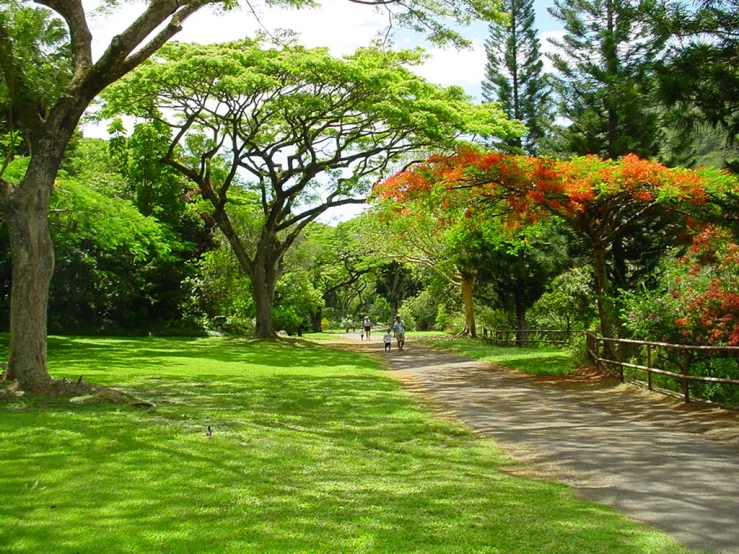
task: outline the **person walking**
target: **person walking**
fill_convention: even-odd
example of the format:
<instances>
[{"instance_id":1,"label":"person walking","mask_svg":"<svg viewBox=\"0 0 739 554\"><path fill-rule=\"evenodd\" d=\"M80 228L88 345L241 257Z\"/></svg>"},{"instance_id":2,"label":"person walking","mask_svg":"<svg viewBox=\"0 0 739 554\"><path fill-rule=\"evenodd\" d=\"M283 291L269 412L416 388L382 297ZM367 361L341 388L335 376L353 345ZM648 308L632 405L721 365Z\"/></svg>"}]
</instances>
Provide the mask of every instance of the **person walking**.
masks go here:
<instances>
[{"instance_id":1,"label":"person walking","mask_svg":"<svg viewBox=\"0 0 739 554\"><path fill-rule=\"evenodd\" d=\"M371 328L372 324L371 320L369 316L365 316L363 320L363 328L365 335L366 333L367 340L370 340Z\"/></svg>"},{"instance_id":2,"label":"person walking","mask_svg":"<svg viewBox=\"0 0 739 554\"><path fill-rule=\"evenodd\" d=\"M406 326L399 315L396 315L395 321L392 328L398 345L398 349L401 351L403 350L405 341L405 334Z\"/></svg>"}]
</instances>

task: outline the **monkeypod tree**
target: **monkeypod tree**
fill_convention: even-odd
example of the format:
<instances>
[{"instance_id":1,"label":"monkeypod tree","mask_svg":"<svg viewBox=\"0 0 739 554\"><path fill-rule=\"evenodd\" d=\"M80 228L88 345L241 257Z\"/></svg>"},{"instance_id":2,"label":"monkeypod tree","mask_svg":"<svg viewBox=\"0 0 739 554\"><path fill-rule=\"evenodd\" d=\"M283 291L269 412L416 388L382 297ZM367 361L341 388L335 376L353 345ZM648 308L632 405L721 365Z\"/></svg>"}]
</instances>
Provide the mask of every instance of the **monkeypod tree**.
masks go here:
<instances>
[{"instance_id":1,"label":"monkeypod tree","mask_svg":"<svg viewBox=\"0 0 739 554\"><path fill-rule=\"evenodd\" d=\"M19 1L4 2L0 10L0 70L3 100L7 107L6 131L23 135L23 153L31 156L25 175L17 179L6 179L0 174L0 206L9 237L12 260L12 277L9 357L5 378L16 379L24 390L43 390L52 382L46 367L47 308L54 258L48 220L50 198L56 177L65 152L80 119L94 98L107 86L137 66L180 30L182 22L207 3L228 5L234 2L163 0L149 3L139 18L113 39L97 59L93 59L92 46L93 39L86 9L80 0L50 0L33 2ZM11 146L4 152L7 161L19 153ZM41 29L43 33L35 35L32 29Z\"/></svg>"},{"instance_id":2,"label":"monkeypod tree","mask_svg":"<svg viewBox=\"0 0 739 554\"><path fill-rule=\"evenodd\" d=\"M421 62L420 52L388 52L368 47L344 58L334 58L324 49L307 49L296 45L272 49L258 40L207 46L171 44L161 49L158 55L106 92L106 111L157 120L172 127L174 137L163 160L193 182L211 207L213 218L229 242L244 272L251 278L257 314L256 337L275 337L271 318L275 286L284 268L283 257L306 226L328 210L342 205L363 203L370 186L399 158L415 151L452 147L461 134L502 134L510 127L496 106L474 106L459 87L444 88L428 83L406 67ZM248 241L229 218L229 193L236 187L255 191L259 199L258 234Z\"/></svg>"},{"instance_id":3,"label":"monkeypod tree","mask_svg":"<svg viewBox=\"0 0 739 554\"><path fill-rule=\"evenodd\" d=\"M617 320L608 268L609 251L616 240L633 231L636 225L648 221L654 226L669 227L680 216L685 205L699 205L705 203L708 189L728 184L723 178L712 178L691 170L669 169L660 164L629 155L617 160L607 160L591 156L562 161L477 151L469 148L462 148L453 156L432 156L426 163L395 175L383 185L396 191L396 198L400 199L413 191L426 191L440 197L458 194L460 190L470 191L472 202L469 209L488 211L502 218L508 227L513 230L553 215L584 238L590 246L595 276L595 288L602 331L605 336L617 336Z\"/></svg>"}]
</instances>

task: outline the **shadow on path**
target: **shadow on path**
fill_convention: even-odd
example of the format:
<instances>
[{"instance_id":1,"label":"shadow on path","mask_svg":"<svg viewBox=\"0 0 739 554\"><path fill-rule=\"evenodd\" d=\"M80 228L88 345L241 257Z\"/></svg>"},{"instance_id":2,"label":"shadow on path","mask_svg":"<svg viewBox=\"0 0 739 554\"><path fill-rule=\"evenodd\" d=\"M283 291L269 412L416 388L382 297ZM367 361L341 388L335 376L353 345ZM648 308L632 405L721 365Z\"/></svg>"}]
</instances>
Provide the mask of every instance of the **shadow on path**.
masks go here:
<instances>
[{"instance_id":1,"label":"shadow on path","mask_svg":"<svg viewBox=\"0 0 739 554\"><path fill-rule=\"evenodd\" d=\"M515 458L532 465L526 474L560 480L570 485L583 497L612 506L632 518L659 527L690 548L723 553L739 553L739 446L731 440L718 441L710 439L711 422L702 422L696 408L678 408L653 394L628 392L621 386L591 387L587 394L575 387L562 386L487 363L427 348L411 343L404 352L383 353L381 339L360 345L362 351L382 354L387 367L406 381L410 379L448 410L485 436L492 437ZM739 417L734 415L730 426L739 430Z\"/></svg>"}]
</instances>

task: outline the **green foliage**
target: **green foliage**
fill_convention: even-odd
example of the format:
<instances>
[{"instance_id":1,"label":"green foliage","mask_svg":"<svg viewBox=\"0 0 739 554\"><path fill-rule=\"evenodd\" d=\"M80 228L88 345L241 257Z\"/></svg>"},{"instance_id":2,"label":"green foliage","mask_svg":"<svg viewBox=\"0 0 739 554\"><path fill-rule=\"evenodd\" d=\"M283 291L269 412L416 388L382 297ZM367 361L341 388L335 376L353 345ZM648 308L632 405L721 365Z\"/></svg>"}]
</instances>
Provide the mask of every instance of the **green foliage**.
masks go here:
<instances>
[{"instance_id":1,"label":"green foliage","mask_svg":"<svg viewBox=\"0 0 739 554\"><path fill-rule=\"evenodd\" d=\"M310 328L311 316L316 313L320 313L325 304L321 290L316 288L311 279L311 275L306 271L297 268L283 275L278 282L275 293L275 307L273 313L275 328L279 330L285 330L292 335L297 334L298 330L306 330Z\"/></svg>"},{"instance_id":2,"label":"green foliage","mask_svg":"<svg viewBox=\"0 0 739 554\"><path fill-rule=\"evenodd\" d=\"M96 247L129 252L128 261L143 261L153 252L164 257L172 251L166 240L166 230L153 218L144 216L128 201L103 195L89 188L84 184L72 179L60 179L55 190L59 208L58 224L53 225L62 233L74 233L76 241L88 241ZM72 236L66 235L61 241Z\"/></svg>"},{"instance_id":3,"label":"green foliage","mask_svg":"<svg viewBox=\"0 0 739 554\"><path fill-rule=\"evenodd\" d=\"M204 199L211 205L213 218L232 247L243 271L251 277L257 308L257 335L266 337L274 334L270 318L276 283L282 271L285 256L307 225L329 209L348 204L360 204L378 177L406 155L425 148L451 148L463 134L499 135L513 132L517 126L505 120L497 105L474 105L460 87L434 86L408 69L423 59L421 51L387 51L377 47L363 48L341 59L332 57L326 49L307 49L294 44L277 48L255 41L246 40L229 44L205 45L168 44L156 56L106 91L103 113L110 117L124 113L166 123L173 131L174 139L165 156L167 163L198 187ZM253 191L261 214L250 241L243 238L234 218L232 198L242 190ZM248 176L250 182L241 182L240 174ZM188 114L183 124L180 114Z\"/></svg>"},{"instance_id":4,"label":"green foliage","mask_svg":"<svg viewBox=\"0 0 739 554\"><path fill-rule=\"evenodd\" d=\"M553 82L560 99L560 115L572 122L564 131L566 154L596 154L606 158L614 159L632 152L644 158L651 158L659 152L660 132L659 118L650 98L654 82L652 64L662 48L662 42L655 34L649 12L645 11L648 4L629 0L555 0L553 8L549 8L550 14L563 23L567 32L562 39L551 41L559 49L551 57L559 76Z\"/></svg>"},{"instance_id":5,"label":"green foliage","mask_svg":"<svg viewBox=\"0 0 739 554\"><path fill-rule=\"evenodd\" d=\"M135 126L132 135L126 138L117 133L110 142L111 153L118 162L119 169L126 179L136 205L141 213L146 216L153 215L160 221L173 225L179 224L185 211L184 194L186 190L185 181L173 168L163 163L171 138L170 128L158 121L148 123L140 123Z\"/></svg>"},{"instance_id":6,"label":"green foliage","mask_svg":"<svg viewBox=\"0 0 739 554\"><path fill-rule=\"evenodd\" d=\"M502 330L513 329L516 327L514 316L510 311L505 311L501 309L496 309L489 306L481 306L476 310L476 315L479 326L487 330L494 330L498 329Z\"/></svg>"},{"instance_id":7,"label":"green foliage","mask_svg":"<svg viewBox=\"0 0 739 554\"><path fill-rule=\"evenodd\" d=\"M683 554L686 550L663 535L602 505L580 500L562 483L510 476L511 461L489 440L424 409L368 357L304 342L213 339L92 339L50 337L50 367L55 376L116 385L158 405L151 410L106 404L87 405L29 398L0 401L1 540L4 550L21 554L92 552L139 554L155 552L239 554L246 551L274 553L409 552L440 554L475 552L607 552L611 554ZM212 428L212 438L205 437L206 425Z\"/></svg>"},{"instance_id":8,"label":"green foliage","mask_svg":"<svg viewBox=\"0 0 739 554\"><path fill-rule=\"evenodd\" d=\"M678 113L688 127L705 122L726 130L728 142L733 143L739 131L738 105L739 75L737 71L737 37L736 30L739 26L739 3L735 0L710 0L696 3L671 3L667 12L659 12L655 19L665 27L665 31L680 36L682 40L674 41L659 67L659 90L662 101L669 106L678 108Z\"/></svg>"},{"instance_id":9,"label":"green foliage","mask_svg":"<svg viewBox=\"0 0 739 554\"><path fill-rule=\"evenodd\" d=\"M80 137L72 143L68 149L60 170L61 175L83 182L87 188L104 196L115 197L131 202L135 205L134 198L115 158L110 155L110 148L115 139L107 140Z\"/></svg>"},{"instance_id":10,"label":"green foliage","mask_svg":"<svg viewBox=\"0 0 739 554\"><path fill-rule=\"evenodd\" d=\"M71 54L68 30L63 21L47 9L28 6L26 2L3 2L0 8L0 28L3 32L0 36L4 48L9 46L13 59L12 66L6 63L2 65L3 69L0 73L0 130L6 138L13 139L5 142L3 150L13 155L29 154L22 146L21 141L29 130L19 127L18 112L32 105L45 112L52 106L64 89L72 73ZM17 130L21 134L13 135Z\"/></svg>"},{"instance_id":11,"label":"green foliage","mask_svg":"<svg viewBox=\"0 0 739 554\"><path fill-rule=\"evenodd\" d=\"M426 331L436 328L436 320L438 313L438 308L439 302L433 291L427 288L415 296L405 299L399 312L406 324L408 330Z\"/></svg>"},{"instance_id":12,"label":"green foliage","mask_svg":"<svg viewBox=\"0 0 739 554\"><path fill-rule=\"evenodd\" d=\"M119 160L111 156L109 143L103 140L80 138L68 149L56 187L55 206L60 210L52 215L52 228L57 245L56 275L52 282L50 319L56 329L98 332L102 328L134 332L147 332L154 328L171 328L179 333L183 325L180 307L187 294L181 283L194 273L193 260L201 250L209 248L209 237L199 213L187 209L176 191L169 197L181 206L175 209L162 198L158 199L160 209L150 209L151 215L144 217L137 206L137 195L130 174L121 174ZM188 318L186 324L190 328L195 322Z\"/></svg>"},{"instance_id":13,"label":"green foliage","mask_svg":"<svg viewBox=\"0 0 739 554\"><path fill-rule=\"evenodd\" d=\"M197 265L197 274L188 279L187 284L190 291L189 298L183 307L185 316L195 321L206 321L206 326L228 332L224 327L227 321L240 322L253 319L255 310L252 298L250 279L244 275L230 249L219 242L215 248L203 254ZM229 325L231 332L236 328L241 329L243 325Z\"/></svg>"},{"instance_id":14,"label":"green foliage","mask_svg":"<svg viewBox=\"0 0 739 554\"><path fill-rule=\"evenodd\" d=\"M444 304L440 304L437 309L436 322L436 329L454 335L461 333L465 327L465 319L464 314L457 310L453 310L448 306Z\"/></svg>"},{"instance_id":15,"label":"green foliage","mask_svg":"<svg viewBox=\"0 0 739 554\"><path fill-rule=\"evenodd\" d=\"M490 28L490 36L486 43L486 78L482 83L483 99L488 102L499 101L508 118L522 121L528 128L523 137L511 137L500 144L504 149L518 153L520 151L533 155L537 152L539 140L545 136L547 128L551 126L552 114L549 86L542 73L543 67L540 51L540 42L537 36L533 0L505 0L502 7L509 17L508 21L491 23Z\"/></svg>"},{"instance_id":16,"label":"green foliage","mask_svg":"<svg viewBox=\"0 0 739 554\"><path fill-rule=\"evenodd\" d=\"M685 256L673 258L666 261L659 275L658 286L653 290L645 290L625 295L624 319L626 324L636 338L674 343L722 345L739 346L739 247L728 239L726 235L710 227L696 237L690 250Z\"/></svg>"},{"instance_id":17,"label":"green foliage","mask_svg":"<svg viewBox=\"0 0 739 554\"><path fill-rule=\"evenodd\" d=\"M158 274L156 270L171 261L173 253L172 238L167 229L154 219L142 216L130 202L94 191L75 179L59 179L54 194L54 202L58 209L50 223L52 234L56 244L56 271L50 294L50 309L49 324L51 329L102 332L117 330L144 330L154 320Z\"/></svg>"},{"instance_id":18,"label":"green foliage","mask_svg":"<svg viewBox=\"0 0 739 554\"><path fill-rule=\"evenodd\" d=\"M565 330L582 329L589 329L597 317L597 313L593 291L593 282L592 271L587 268L575 268L559 275L553 279L547 290L534 304L530 313L531 320L536 322L536 328Z\"/></svg>"}]
</instances>

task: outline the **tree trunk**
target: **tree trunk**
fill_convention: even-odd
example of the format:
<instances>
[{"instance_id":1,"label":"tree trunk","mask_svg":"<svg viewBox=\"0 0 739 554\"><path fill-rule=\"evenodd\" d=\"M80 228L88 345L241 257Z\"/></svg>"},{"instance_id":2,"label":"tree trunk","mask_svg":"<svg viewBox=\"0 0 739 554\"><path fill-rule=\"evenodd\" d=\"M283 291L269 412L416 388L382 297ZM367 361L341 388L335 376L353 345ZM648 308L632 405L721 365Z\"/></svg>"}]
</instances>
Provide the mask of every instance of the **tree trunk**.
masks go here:
<instances>
[{"instance_id":1,"label":"tree trunk","mask_svg":"<svg viewBox=\"0 0 739 554\"><path fill-rule=\"evenodd\" d=\"M270 278L270 276L265 274L264 268L259 263L252 275L252 282L253 296L256 308L256 326L254 334L254 338L276 338L277 336L273 324L272 312L274 300L274 293L276 282L276 278Z\"/></svg>"},{"instance_id":2,"label":"tree trunk","mask_svg":"<svg viewBox=\"0 0 739 554\"><path fill-rule=\"evenodd\" d=\"M523 346L528 345L526 327L527 328L525 314L526 316L525 301L521 287L517 287L514 297L516 317L516 346Z\"/></svg>"},{"instance_id":3,"label":"tree trunk","mask_svg":"<svg viewBox=\"0 0 739 554\"><path fill-rule=\"evenodd\" d=\"M274 296L276 284L279 277L282 256L274 242L274 238L269 232L265 230L258 244L251 274L253 292L256 309L256 326L254 334L256 338L277 338L273 323L272 313L274 302Z\"/></svg>"},{"instance_id":4,"label":"tree trunk","mask_svg":"<svg viewBox=\"0 0 739 554\"><path fill-rule=\"evenodd\" d=\"M12 276L10 326L10 344L8 366L4 377L17 380L22 390L31 392L44 390L52 381L47 369L47 315L49 288L54 266L54 252L48 226L48 210L51 186L44 184L42 179L37 179L38 185L31 187L26 182L21 195L17 192L4 203L4 218L8 230L12 262ZM53 183L53 175L47 180Z\"/></svg>"},{"instance_id":5,"label":"tree trunk","mask_svg":"<svg viewBox=\"0 0 739 554\"><path fill-rule=\"evenodd\" d=\"M311 322L312 332L317 333L322 332L322 309L318 308L311 316Z\"/></svg>"},{"instance_id":6,"label":"tree trunk","mask_svg":"<svg viewBox=\"0 0 739 554\"><path fill-rule=\"evenodd\" d=\"M595 282L595 289L602 335L607 338L616 338L615 312L609 279L607 273L606 251L604 244L598 242L593 244L593 259ZM615 356L615 352L610 342L605 342L606 355Z\"/></svg>"},{"instance_id":7,"label":"tree trunk","mask_svg":"<svg viewBox=\"0 0 739 554\"><path fill-rule=\"evenodd\" d=\"M461 288L464 306L465 320L465 328L462 332L471 337L476 338L477 336L475 322L474 306L473 301L474 281L475 281L474 277L467 275L462 275Z\"/></svg>"}]
</instances>

